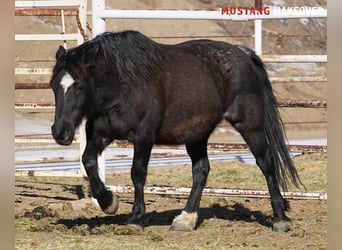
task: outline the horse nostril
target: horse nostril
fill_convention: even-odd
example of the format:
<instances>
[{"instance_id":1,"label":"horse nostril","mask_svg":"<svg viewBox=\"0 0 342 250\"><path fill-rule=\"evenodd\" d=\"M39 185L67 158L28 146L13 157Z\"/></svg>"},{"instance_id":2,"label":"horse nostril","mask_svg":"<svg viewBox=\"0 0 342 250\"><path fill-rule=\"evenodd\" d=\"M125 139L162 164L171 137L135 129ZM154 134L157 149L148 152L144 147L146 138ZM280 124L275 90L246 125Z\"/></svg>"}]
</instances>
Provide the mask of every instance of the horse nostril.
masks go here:
<instances>
[{"instance_id":1,"label":"horse nostril","mask_svg":"<svg viewBox=\"0 0 342 250\"><path fill-rule=\"evenodd\" d=\"M64 134L67 136L70 134L71 130L70 128L65 128L64 130Z\"/></svg>"},{"instance_id":2,"label":"horse nostril","mask_svg":"<svg viewBox=\"0 0 342 250\"><path fill-rule=\"evenodd\" d=\"M74 137L74 129L72 125L64 121L57 121L51 126L51 130L52 136L58 144L63 145L69 145L72 141Z\"/></svg>"},{"instance_id":3,"label":"horse nostril","mask_svg":"<svg viewBox=\"0 0 342 250\"><path fill-rule=\"evenodd\" d=\"M67 133L67 129L61 126L58 126L58 124L55 124L51 126L51 129L52 135L55 139L58 138L64 137Z\"/></svg>"}]
</instances>

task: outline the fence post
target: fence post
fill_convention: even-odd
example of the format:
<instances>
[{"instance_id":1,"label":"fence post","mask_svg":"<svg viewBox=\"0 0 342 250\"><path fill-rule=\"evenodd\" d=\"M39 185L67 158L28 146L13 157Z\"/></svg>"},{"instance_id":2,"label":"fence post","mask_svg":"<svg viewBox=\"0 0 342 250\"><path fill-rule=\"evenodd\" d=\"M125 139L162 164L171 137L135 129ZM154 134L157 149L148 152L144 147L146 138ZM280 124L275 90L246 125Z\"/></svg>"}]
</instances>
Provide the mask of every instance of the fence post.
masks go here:
<instances>
[{"instance_id":1,"label":"fence post","mask_svg":"<svg viewBox=\"0 0 342 250\"><path fill-rule=\"evenodd\" d=\"M85 32L86 32L87 13L87 0L80 0L79 11L79 17L81 25ZM80 44L84 42L84 38L81 34L81 30L78 30L79 35L80 33L81 40L78 40L78 44Z\"/></svg>"},{"instance_id":2,"label":"fence post","mask_svg":"<svg viewBox=\"0 0 342 250\"><path fill-rule=\"evenodd\" d=\"M92 37L94 38L95 36L105 32L106 27L106 23L105 20L100 17L100 12L105 10L106 2L105 0L93 0L92 3ZM105 150L104 150L101 155L98 156L98 170L99 178L101 179L104 184L105 182Z\"/></svg>"},{"instance_id":3,"label":"fence post","mask_svg":"<svg viewBox=\"0 0 342 250\"><path fill-rule=\"evenodd\" d=\"M82 160L82 156L86 146L86 134L85 130L86 124L86 118L83 118L81 123L79 127L80 153L80 167L82 176L87 176L87 174L84 166ZM79 12L79 18L81 23L81 27L82 26L84 30L86 26L87 10L87 0L82 0L80 1ZM81 30L77 30L80 35L80 37L78 41L78 45L82 44L84 42L84 38L81 34Z\"/></svg>"},{"instance_id":4,"label":"fence post","mask_svg":"<svg viewBox=\"0 0 342 250\"><path fill-rule=\"evenodd\" d=\"M262 55L262 20L260 19L256 19L254 22L254 49L257 55ZM256 9L261 8L262 8L262 0L255 0L255 4L254 4Z\"/></svg>"},{"instance_id":5,"label":"fence post","mask_svg":"<svg viewBox=\"0 0 342 250\"><path fill-rule=\"evenodd\" d=\"M104 11L106 2L105 0L93 0L92 3L92 36L93 38L97 35L102 33L105 32L106 28L106 24L105 19L101 18L100 15L101 11Z\"/></svg>"},{"instance_id":6,"label":"fence post","mask_svg":"<svg viewBox=\"0 0 342 250\"><path fill-rule=\"evenodd\" d=\"M255 51L257 55L262 55L262 20L259 19L254 21L254 45Z\"/></svg>"},{"instance_id":7,"label":"fence post","mask_svg":"<svg viewBox=\"0 0 342 250\"><path fill-rule=\"evenodd\" d=\"M79 127L79 131L80 149L80 165L81 173L83 177L86 177L87 175L85 168L82 161L82 157L84 150L85 152L86 142L86 135L85 130L86 118L83 118L81 123Z\"/></svg>"}]
</instances>

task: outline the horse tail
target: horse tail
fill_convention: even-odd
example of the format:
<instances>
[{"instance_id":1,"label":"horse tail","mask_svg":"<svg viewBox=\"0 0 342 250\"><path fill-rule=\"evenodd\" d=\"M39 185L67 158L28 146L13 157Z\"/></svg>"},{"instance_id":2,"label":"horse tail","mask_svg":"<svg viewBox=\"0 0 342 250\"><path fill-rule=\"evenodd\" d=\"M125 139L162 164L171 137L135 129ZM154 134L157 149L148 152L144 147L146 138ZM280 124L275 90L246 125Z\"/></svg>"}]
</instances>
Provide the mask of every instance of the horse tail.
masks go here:
<instances>
[{"instance_id":1,"label":"horse tail","mask_svg":"<svg viewBox=\"0 0 342 250\"><path fill-rule=\"evenodd\" d=\"M272 89L272 86L265 68L265 66L260 57L256 55L254 51L244 46L237 46L242 50L247 54L248 54L256 67L264 83L264 130L268 149L272 155L273 163L275 167L276 177L281 188L286 192L289 181L291 181L297 188L300 185L305 188L299 177L298 173L290 156L285 142L287 139L285 133L284 126L277 107L277 101Z\"/></svg>"}]
</instances>

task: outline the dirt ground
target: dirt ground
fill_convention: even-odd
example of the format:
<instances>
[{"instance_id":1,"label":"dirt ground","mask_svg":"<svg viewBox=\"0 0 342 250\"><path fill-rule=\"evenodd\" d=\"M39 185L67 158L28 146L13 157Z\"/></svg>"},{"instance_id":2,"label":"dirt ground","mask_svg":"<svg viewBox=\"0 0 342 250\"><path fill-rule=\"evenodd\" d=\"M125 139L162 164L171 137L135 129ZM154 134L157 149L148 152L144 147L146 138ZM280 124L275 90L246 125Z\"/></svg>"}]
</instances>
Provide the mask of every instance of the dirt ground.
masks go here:
<instances>
[{"instance_id":1,"label":"dirt ground","mask_svg":"<svg viewBox=\"0 0 342 250\"><path fill-rule=\"evenodd\" d=\"M119 193L120 201L120 207L118 213L112 216L105 215L89 197L89 190L88 183L84 178L60 177L16 177L15 188L15 201L16 249L203 249L327 249L327 200L290 200L291 209L287 214L292 220L292 230L286 233L276 233L271 230L272 211L268 198L243 198L233 197L203 196L199 213L199 225L196 231L190 232L178 232L168 231L173 218L180 213L188 197L180 195L166 195L146 194L145 198L147 210L145 221L146 226L143 232L134 227L124 225L132 208L133 196L130 194ZM256 167L237 162L213 164L207 187L231 187L265 189L265 184L259 171ZM326 154L315 154L301 156L295 159L298 170L308 191L326 192ZM189 186L191 182L191 166L181 166L176 168L150 169L147 185ZM107 177L107 185L131 185L128 172Z\"/></svg>"}]
</instances>

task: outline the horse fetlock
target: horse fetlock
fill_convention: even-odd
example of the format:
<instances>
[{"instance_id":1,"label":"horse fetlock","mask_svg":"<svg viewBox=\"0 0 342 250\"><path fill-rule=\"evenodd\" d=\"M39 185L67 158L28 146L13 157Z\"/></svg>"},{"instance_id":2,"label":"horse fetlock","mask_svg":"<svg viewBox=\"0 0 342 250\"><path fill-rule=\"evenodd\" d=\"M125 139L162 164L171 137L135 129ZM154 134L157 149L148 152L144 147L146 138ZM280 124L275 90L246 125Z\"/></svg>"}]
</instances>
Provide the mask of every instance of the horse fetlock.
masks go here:
<instances>
[{"instance_id":1,"label":"horse fetlock","mask_svg":"<svg viewBox=\"0 0 342 250\"><path fill-rule=\"evenodd\" d=\"M188 213L185 211L181 211L183 212L174 219L170 228L171 231L192 231L195 229L197 222L197 217L198 219L197 212L192 213Z\"/></svg>"},{"instance_id":2,"label":"horse fetlock","mask_svg":"<svg viewBox=\"0 0 342 250\"><path fill-rule=\"evenodd\" d=\"M133 215L128 219L127 224L128 225L138 228L141 230L143 230L143 216L139 216Z\"/></svg>"},{"instance_id":3,"label":"horse fetlock","mask_svg":"<svg viewBox=\"0 0 342 250\"><path fill-rule=\"evenodd\" d=\"M291 225L290 221L284 220L279 220L281 221L277 221L273 223L272 230L276 232L286 232L291 230Z\"/></svg>"},{"instance_id":4,"label":"horse fetlock","mask_svg":"<svg viewBox=\"0 0 342 250\"><path fill-rule=\"evenodd\" d=\"M135 231L136 233L143 232L144 230L144 229L143 225L137 224L131 224L127 223L127 227L128 226L130 231Z\"/></svg>"}]
</instances>

